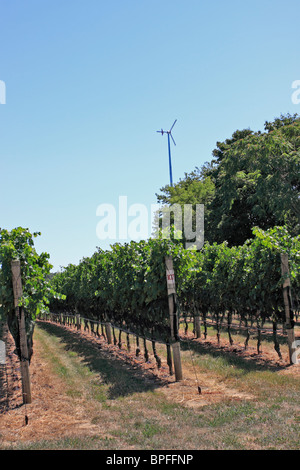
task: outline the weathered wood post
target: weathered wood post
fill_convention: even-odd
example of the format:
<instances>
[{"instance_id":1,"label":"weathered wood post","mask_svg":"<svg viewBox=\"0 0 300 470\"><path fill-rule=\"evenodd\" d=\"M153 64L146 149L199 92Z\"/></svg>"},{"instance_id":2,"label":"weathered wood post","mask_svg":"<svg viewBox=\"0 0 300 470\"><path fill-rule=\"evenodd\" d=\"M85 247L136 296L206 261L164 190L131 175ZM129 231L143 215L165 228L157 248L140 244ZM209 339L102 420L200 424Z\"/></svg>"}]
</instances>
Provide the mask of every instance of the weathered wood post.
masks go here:
<instances>
[{"instance_id":1,"label":"weathered wood post","mask_svg":"<svg viewBox=\"0 0 300 470\"><path fill-rule=\"evenodd\" d=\"M289 273L288 255L285 253L281 253L281 273L284 278L283 283L283 294L285 314L285 327L287 334L288 341L289 355L290 364L294 363L293 362L293 357L296 350L294 327L291 291L291 287Z\"/></svg>"},{"instance_id":2,"label":"weathered wood post","mask_svg":"<svg viewBox=\"0 0 300 470\"><path fill-rule=\"evenodd\" d=\"M112 336L111 323L110 322L106 322L105 325L105 330L108 344L112 344L113 340L112 341Z\"/></svg>"},{"instance_id":3,"label":"weathered wood post","mask_svg":"<svg viewBox=\"0 0 300 470\"><path fill-rule=\"evenodd\" d=\"M77 330L80 330L81 328L81 322L80 315L76 310L76 326Z\"/></svg>"},{"instance_id":4,"label":"weathered wood post","mask_svg":"<svg viewBox=\"0 0 300 470\"><path fill-rule=\"evenodd\" d=\"M200 316L198 312L197 312L194 317L195 321L195 334L197 339L201 337L201 331Z\"/></svg>"},{"instance_id":5,"label":"weathered wood post","mask_svg":"<svg viewBox=\"0 0 300 470\"><path fill-rule=\"evenodd\" d=\"M180 344L178 335L179 321L176 309L176 299L175 276L173 266L173 261L172 257L165 257L167 286L168 298L170 321L171 335L171 339L173 354L173 360L174 364L175 376L176 381L179 381L183 379L181 361Z\"/></svg>"},{"instance_id":6,"label":"weathered wood post","mask_svg":"<svg viewBox=\"0 0 300 470\"><path fill-rule=\"evenodd\" d=\"M18 319L19 328L20 346L20 350L21 354L20 363L22 383L23 404L29 404L32 402L31 395L31 385L29 369L29 358L28 351L27 338L25 324L25 316L23 307L18 305L23 293L22 289L20 262L19 260L14 260L11 262L12 276L13 289L14 297L14 304L16 315Z\"/></svg>"}]
</instances>

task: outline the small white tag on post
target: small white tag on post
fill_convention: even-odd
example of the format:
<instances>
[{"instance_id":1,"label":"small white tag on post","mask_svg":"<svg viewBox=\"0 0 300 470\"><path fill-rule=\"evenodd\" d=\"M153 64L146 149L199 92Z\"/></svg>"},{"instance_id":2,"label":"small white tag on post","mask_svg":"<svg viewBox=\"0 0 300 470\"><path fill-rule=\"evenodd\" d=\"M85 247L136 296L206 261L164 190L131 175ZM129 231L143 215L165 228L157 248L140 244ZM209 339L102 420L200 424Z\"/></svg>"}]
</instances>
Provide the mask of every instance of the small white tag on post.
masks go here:
<instances>
[{"instance_id":1,"label":"small white tag on post","mask_svg":"<svg viewBox=\"0 0 300 470\"><path fill-rule=\"evenodd\" d=\"M172 269L168 270L167 271L167 283L169 286L173 286L175 283L175 277L174 270Z\"/></svg>"}]
</instances>

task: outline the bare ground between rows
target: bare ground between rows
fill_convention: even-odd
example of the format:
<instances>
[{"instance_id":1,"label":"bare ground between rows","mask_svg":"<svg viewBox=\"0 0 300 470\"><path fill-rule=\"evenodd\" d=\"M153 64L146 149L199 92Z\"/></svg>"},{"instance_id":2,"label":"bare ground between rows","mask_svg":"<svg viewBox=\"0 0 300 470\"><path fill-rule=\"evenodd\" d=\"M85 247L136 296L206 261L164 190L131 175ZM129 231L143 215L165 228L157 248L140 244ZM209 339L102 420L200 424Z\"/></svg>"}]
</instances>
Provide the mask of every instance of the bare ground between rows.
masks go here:
<instances>
[{"instance_id":1,"label":"bare ground between rows","mask_svg":"<svg viewBox=\"0 0 300 470\"><path fill-rule=\"evenodd\" d=\"M20 369L18 358L14 353L14 345L11 335L6 331L7 364L0 371L0 447L10 446L16 444L78 436L91 436L96 435L105 438L110 438L109 432L105 430L98 424L92 424L84 400L75 403L66 393L66 386L64 380L53 373L51 366L43 354L42 346L37 340L34 345L34 353L30 367L32 394L32 404L24 406L22 400ZM226 399L235 400L254 399L254 396L228 387L222 380L215 378L209 373L197 372L197 379L195 375L195 370L190 363L183 362L183 370L184 380L176 382L174 376L170 376L166 361L162 359L162 367L158 369L154 358L146 363L142 356L136 357L134 351L128 352L124 343L121 349L116 346L108 345L103 338L97 338L89 332L77 331L71 328L54 324L55 328L68 330L72 337L82 342L86 341L95 348L95 353L104 358L118 363L118 367L124 368L134 375L140 378L142 385L141 391L154 390L162 391L167 400L189 407L201 407L219 402ZM239 345L228 346L224 340L218 344L213 338L196 340L191 337L184 336L182 340L182 348L189 349L192 356L199 347L204 351L212 351L242 356L246 360L272 370L277 373L292 374L300 377L299 365L289 366L287 359L279 360L271 350L260 355L256 354L254 348L250 348L246 351ZM201 384L202 394L198 393L197 384ZM28 418L28 425L25 424L25 414ZM110 399L118 398L117 394ZM6 382L8 378L8 388Z\"/></svg>"}]
</instances>

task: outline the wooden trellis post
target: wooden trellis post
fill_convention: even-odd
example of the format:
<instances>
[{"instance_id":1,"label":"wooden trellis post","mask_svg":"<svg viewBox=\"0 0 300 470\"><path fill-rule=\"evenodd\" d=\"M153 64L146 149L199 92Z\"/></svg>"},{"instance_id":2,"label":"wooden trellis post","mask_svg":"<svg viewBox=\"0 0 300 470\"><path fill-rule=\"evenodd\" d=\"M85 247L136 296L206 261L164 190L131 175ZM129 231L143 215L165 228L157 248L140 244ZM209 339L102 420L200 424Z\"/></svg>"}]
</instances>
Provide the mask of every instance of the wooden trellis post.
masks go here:
<instances>
[{"instance_id":1,"label":"wooden trellis post","mask_svg":"<svg viewBox=\"0 0 300 470\"><path fill-rule=\"evenodd\" d=\"M111 324L110 322L106 322L105 325L105 330L108 343L108 344L112 344L113 340L112 342L112 335Z\"/></svg>"},{"instance_id":2,"label":"wooden trellis post","mask_svg":"<svg viewBox=\"0 0 300 470\"><path fill-rule=\"evenodd\" d=\"M194 316L195 320L195 331L196 337L197 339L201 337L201 330L200 319L200 315L198 314Z\"/></svg>"},{"instance_id":3,"label":"wooden trellis post","mask_svg":"<svg viewBox=\"0 0 300 470\"><path fill-rule=\"evenodd\" d=\"M20 363L22 382L23 404L29 404L32 402L31 397L31 385L29 369L29 360L27 340L26 330L25 323L25 316L23 306L19 307L19 301L22 296L22 286L21 277L20 260L13 260L11 264L14 299L14 304L15 310L19 325L20 347L21 356Z\"/></svg>"},{"instance_id":4,"label":"wooden trellis post","mask_svg":"<svg viewBox=\"0 0 300 470\"><path fill-rule=\"evenodd\" d=\"M168 298L170 320L171 336L171 341L172 345L174 366L176 382L183 379L181 361L180 344L178 335L179 321L176 309L176 297L175 280L175 276L173 266L173 261L172 257L165 257L167 286Z\"/></svg>"},{"instance_id":5,"label":"wooden trellis post","mask_svg":"<svg viewBox=\"0 0 300 470\"><path fill-rule=\"evenodd\" d=\"M289 273L288 255L284 253L285 254L281 254L281 273L284 278L283 285L283 294L285 313L285 326L287 333L289 353L290 364L294 363L293 362L293 357L296 350L294 327L291 291L291 287Z\"/></svg>"},{"instance_id":6,"label":"wooden trellis post","mask_svg":"<svg viewBox=\"0 0 300 470\"><path fill-rule=\"evenodd\" d=\"M81 328L81 323L80 314L76 312L76 326L77 330L80 330Z\"/></svg>"}]
</instances>

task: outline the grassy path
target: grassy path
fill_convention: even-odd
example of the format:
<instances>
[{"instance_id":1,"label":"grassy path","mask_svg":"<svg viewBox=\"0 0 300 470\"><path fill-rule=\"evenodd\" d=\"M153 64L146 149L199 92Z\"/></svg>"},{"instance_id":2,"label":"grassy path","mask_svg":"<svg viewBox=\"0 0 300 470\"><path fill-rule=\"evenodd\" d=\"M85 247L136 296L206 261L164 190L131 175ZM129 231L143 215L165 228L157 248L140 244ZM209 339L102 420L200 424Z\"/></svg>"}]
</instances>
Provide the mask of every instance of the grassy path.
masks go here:
<instances>
[{"instance_id":1,"label":"grassy path","mask_svg":"<svg viewBox=\"0 0 300 470\"><path fill-rule=\"evenodd\" d=\"M23 407L17 407L0 416L0 448L43 449L135 449L163 450L222 449L299 449L300 399L300 375L289 373L291 369L282 370L255 363L244 358L197 343L192 343L192 352L185 342L182 343L182 357L185 380L180 384L169 378L164 368L157 374L154 362L146 367L139 361L126 359L126 353L120 353L115 347L107 346L104 342L94 341L76 331L48 323L38 323L34 335L34 354L31 366L33 404L26 406L30 424L24 426L23 420L24 412ZM198 379L202 386L202 395L197 395L194 368L197 370ZM163 357L165 349L158 347L158 353Z\"/></svg>"}]
</instances>

